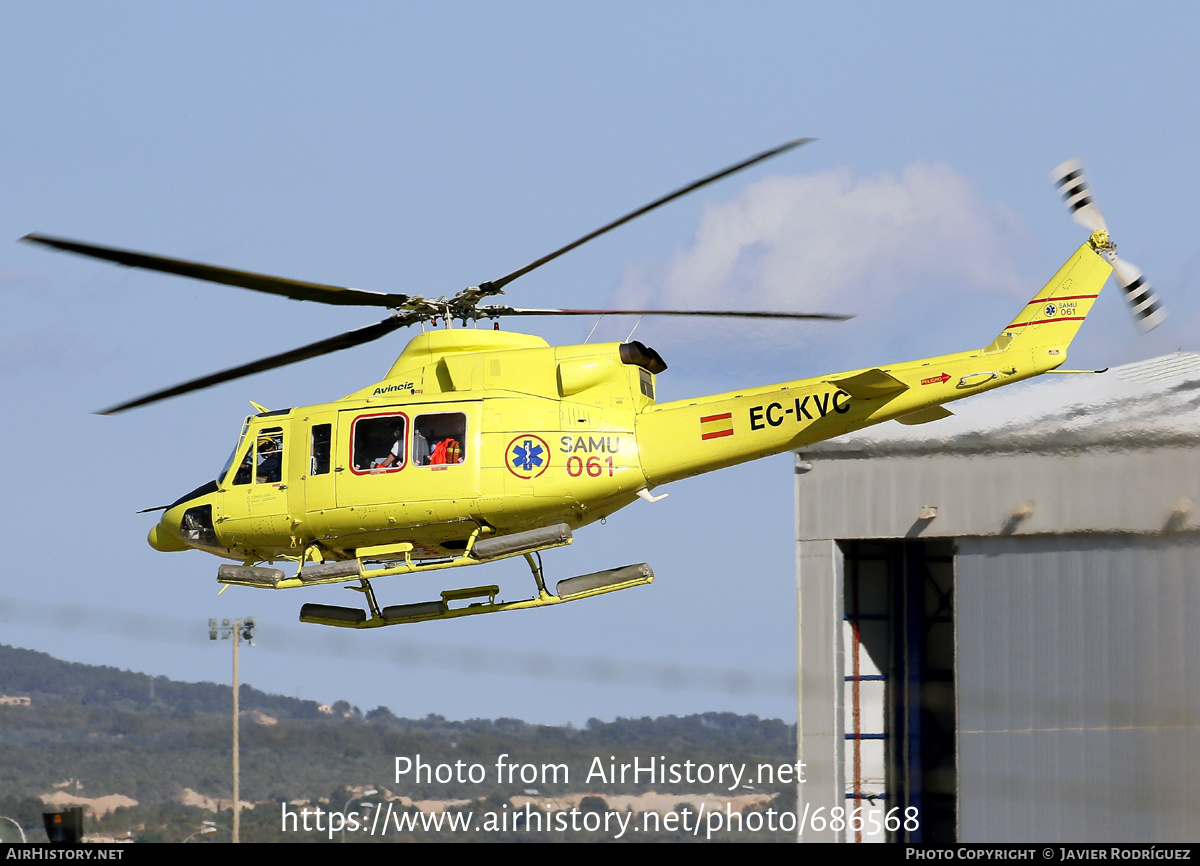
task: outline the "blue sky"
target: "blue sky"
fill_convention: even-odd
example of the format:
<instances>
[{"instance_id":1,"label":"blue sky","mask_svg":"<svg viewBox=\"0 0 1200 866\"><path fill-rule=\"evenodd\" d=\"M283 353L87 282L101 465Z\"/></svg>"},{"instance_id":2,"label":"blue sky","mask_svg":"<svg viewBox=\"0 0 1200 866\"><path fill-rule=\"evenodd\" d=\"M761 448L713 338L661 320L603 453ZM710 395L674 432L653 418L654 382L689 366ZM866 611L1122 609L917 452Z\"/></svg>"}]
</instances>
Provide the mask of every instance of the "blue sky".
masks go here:
<instances>
[{"instance_id":1,"label":"blue sky","mask_svg":"<svg viewBox=\"0 0 1200 866\"><path fill-rule=\"evenodd\" d=\"M1139 339L1111 285L1079 337L1070 366L1105 366L1198 346L1200 245L1195 236L1198 12L1186 4L1065 6L951 4L475 3L8 4L0 37L0 239L41 232L307 280L436 296L500 275L679 185L795 136L817 141L635 222L512 284L507 298L524 306L672 305L770 307L857 313L846 325L703 325L642 321L635 335L667 357L659 399L672 399L985 345L1085 237L1054 195L1047 173L1065 158L1082 155L1123 256L1143 267L1173 313L1164 327ZM216 560L198 553L159 555L144 543L153 516L136 515L214 477L253 399L273 409L336 399L380 378L404 345L405 335L108 419L90 413L129 397L373 322L371 310L323 308L155 274L150 275L11 242L0 246L0 369L6 574L0 589L0 641L78 660L188 679L225 679L229 652L206 641L207 618L257 615L261 639L243 658L244 679L262 689L415 716L514 717L549 723L725 709L795 720L792 472L787 455L674 485L662 503L637 503L546 559L554 578L648 560L658 576L654 585L559 608L351 634L296 622L302 602L348 603L337 587L276 593L235 587L217 597ZM388 604L434 597L445 577L379 583ZM527 329L558 343L582 342L594 322L532 322ZM515 594L528 576L503 563L487 571ZM605 319L596 336L623 340L634 321Z\"/></svg>"}]
</instances>

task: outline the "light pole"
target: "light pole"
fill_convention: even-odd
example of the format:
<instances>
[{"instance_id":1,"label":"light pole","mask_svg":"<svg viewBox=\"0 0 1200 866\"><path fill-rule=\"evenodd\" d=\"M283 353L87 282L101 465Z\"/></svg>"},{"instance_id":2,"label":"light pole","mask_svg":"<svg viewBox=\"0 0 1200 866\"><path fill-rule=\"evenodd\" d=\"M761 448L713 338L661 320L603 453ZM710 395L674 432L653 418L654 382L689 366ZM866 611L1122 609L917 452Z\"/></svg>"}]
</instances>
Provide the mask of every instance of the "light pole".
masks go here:
<instances>
[{"instance_id":1,"label":"light pole","mask_svg":"<svg viewBox=\"0 0 1200 866\"><path fill-rule=\"evenodd\" d=\"M346 802L343 807L342 813L344 817L348 810L350 803L362 797L366 797L374 795L378 793L377 789L372 788L364 791L360 794L350 797ZM345 842L345 823L343 819L343 824L341 831L341 843ZM375 804L364 802L360 804L365 807L370 807Z\"/></svg>"},{"instance_id":2,"label":"light pole","mask_svg":"<svg viewBox=\"0 0 1200 866\"><path fill-rule=\"evenodd\" d=\"M198 835L203 835L217 832L217 827L209 826L194 832L185 839L183 843L185 844Z\"/></svg>"},{"instance_id":3,"label":"light pole","mask_svg":"<svg viewBox=\"0 0 1200 866\"><path fill-rule=\"evenodd\" d=\"M20 834L22 843L26 843L26 837L23 829L19 823L15 820L9 817L5 816L0 816L4 820L6 820L14 824L17 828Z\"/></svg>"},{"instance_id":4,"label":"light pole","mask_svg":"<svg viewBox=\"0 0 1200 866\"><path fill-rule=\"evenodd\" d=\"M255 620L251 616L240 620L223 619L219 627L216 619L209 619L209 640L227 639L232 638L232 690L233 702L232 753L233 797L233 808L231 842L239 843L240 816L239 739L239 672L238 667L240 642L244 639L253 647Z\"/></svg>"}]
</instances>

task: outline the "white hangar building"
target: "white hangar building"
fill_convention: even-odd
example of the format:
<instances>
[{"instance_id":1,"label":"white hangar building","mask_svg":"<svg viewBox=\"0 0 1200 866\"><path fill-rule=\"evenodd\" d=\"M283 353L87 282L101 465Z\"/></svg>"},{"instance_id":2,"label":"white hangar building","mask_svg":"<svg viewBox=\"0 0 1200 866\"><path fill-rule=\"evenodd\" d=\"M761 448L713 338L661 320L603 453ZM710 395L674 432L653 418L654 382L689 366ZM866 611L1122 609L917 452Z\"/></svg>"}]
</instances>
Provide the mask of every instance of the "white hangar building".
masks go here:
<instances>
[{"instance_id":1,"label":"white hangar building","mask_svg":"<svg viewBox=\"0 0 1200 866\"><path fill-rule=\"evenodd\" d=\"M956 416L916 427L889 423L806 449L796 455L797 567L799 642L799 750L806 767L800 807L860 809L866 828L805 830L804 841L1157 842L1200 840L1200 357L1182 353L1090 375L1054 375L949 405ZM872 834L871 815L881 823L891 809L894 820L916 815L907 829Z\"/></svg>"}]
</instances>

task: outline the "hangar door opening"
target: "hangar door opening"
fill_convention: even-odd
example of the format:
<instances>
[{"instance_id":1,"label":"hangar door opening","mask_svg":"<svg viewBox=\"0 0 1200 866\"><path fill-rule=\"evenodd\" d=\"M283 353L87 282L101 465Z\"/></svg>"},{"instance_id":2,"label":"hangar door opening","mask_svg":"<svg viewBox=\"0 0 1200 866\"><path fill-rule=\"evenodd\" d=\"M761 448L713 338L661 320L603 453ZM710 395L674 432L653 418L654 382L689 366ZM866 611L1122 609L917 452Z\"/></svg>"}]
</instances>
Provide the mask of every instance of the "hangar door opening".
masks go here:
<instances>
[{"instance_id":1,"label":"hangar door opening","mask_svg":"<svg viewBox=\"0 0 1200 866\"><path fill-rule=\"evenodd\" d=\"M887 841L953 843L956 839L957 800L954 599L954 541L947 539L838 541L844 560L844 698L846 809L873 809L920 816L917 830L901 828L887 835ZM847 841L867 841L861 832L847 835ZM868 841L885 841L878 835Z\"/></svg>"}]
</instances>

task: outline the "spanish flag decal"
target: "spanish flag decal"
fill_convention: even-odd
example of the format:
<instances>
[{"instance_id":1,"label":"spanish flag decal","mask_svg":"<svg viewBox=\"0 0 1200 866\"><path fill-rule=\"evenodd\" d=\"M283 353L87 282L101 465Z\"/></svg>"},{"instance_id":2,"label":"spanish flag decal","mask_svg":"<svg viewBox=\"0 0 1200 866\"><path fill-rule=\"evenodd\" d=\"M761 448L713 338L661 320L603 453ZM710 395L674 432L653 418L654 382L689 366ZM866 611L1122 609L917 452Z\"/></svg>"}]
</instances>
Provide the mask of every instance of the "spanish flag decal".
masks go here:
<instances>
[{"instance_id":1,"label":"spanish flag decal","mask_svg":"<svg viewBox=\"0 0 1200 866\"><path fill-rule=\"evenodd\" d=\"M727 412L720 414L700 417L701 441L731 436L734 432L731 413Z\"/></svg>"}]
</instances>

